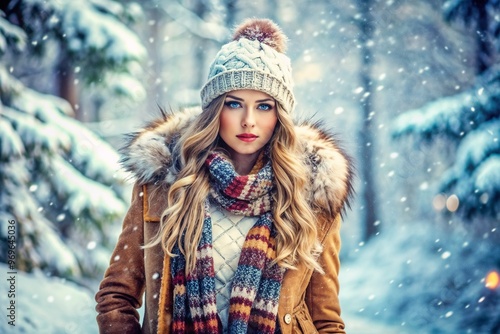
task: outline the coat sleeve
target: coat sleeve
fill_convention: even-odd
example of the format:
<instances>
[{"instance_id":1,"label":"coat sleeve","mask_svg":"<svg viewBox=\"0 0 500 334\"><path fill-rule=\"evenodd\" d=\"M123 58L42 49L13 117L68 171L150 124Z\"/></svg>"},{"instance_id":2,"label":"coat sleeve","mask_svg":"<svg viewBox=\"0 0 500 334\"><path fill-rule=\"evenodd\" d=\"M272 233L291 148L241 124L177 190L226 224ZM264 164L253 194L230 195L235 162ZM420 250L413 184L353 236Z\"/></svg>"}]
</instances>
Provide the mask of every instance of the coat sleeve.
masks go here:
<instances>
[{"instance_id":1,"label":"coat sleeve","mask_svg":"<svg viewBox=\"0 0 500 334\"><path fill-rule=\"evenodd\" d=\"M338 277L340 266L339 254L340 250L340 226L341 222L340 215L337 215L325 236L323 243L323 251L320 256L319 261L325 272L324 274L316 272L313 273L306 291L306 302L313 321L314 325L319 333L340 333L345 334L344 330L345 326L341 316L341 312L339 300L339 281Z\"/></svg>"},{"instance_id":2,"label":"coat sleeve","mask_svg":"<svg viewBox=\"0 0 500 334\"><path fill-rule=\"evenodd\" d=\"M137 309L141 307L142 299L145 288L144 257L142 248L143 242L143 203L141 186L135 184L133 191L131 205L124 220L121 234L111 257L110 264L105 274L95 298L97 303L96 310L98 312L97 321L100 333L110 334L114 333L118 334L141 333L141 328Z\"/></svg>"}]
</instances>

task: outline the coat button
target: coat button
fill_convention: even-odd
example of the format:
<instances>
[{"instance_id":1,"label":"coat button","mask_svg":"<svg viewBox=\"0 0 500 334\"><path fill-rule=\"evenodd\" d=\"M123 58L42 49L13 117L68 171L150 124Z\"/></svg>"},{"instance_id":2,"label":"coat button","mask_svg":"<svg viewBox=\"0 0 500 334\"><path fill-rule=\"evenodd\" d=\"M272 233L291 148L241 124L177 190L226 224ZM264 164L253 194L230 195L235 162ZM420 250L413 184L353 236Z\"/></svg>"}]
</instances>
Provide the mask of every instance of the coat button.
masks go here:
<instances>
[{"instance_id":1,"label":"coat button","mask_svg":"<svg viewBox=\"0 0 500 334\"><path fill-rule=\"evenodd\" d=\"M284 321L286 324L290 324L292 319L291 315L288 313L287 314L286 313L284 317Z\"/></svg>"}]
</instances>

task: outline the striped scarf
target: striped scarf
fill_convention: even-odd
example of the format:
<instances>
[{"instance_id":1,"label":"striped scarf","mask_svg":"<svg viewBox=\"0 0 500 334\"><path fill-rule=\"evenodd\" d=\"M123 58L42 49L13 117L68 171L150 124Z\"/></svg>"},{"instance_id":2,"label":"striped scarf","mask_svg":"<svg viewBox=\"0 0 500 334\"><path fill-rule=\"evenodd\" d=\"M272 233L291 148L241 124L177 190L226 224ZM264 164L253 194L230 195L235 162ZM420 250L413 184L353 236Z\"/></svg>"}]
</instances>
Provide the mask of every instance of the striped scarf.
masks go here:
<instances>
[{"instance_id":1,"label":"striped scarf","mask_svg":"<svg viewBox=\"0 0 500 334\"><path fill-rule=\"evenodd\" d=\"M213 152L206 161L210 176L211 196L215 202L231 212L248 216L260 216L247 235L241 253L238 266L232 282L228 324L228 332L232 334L255 333L275 333L279 296L284 273L284 269L271 263L275 257L275 238L276 234L271 213L271 199L273 172L269 161L255 174L241 176L236 173L232 164L219 154ZM212 254L212 225L208 207L208 199L205 205L205 215L201 239L198 246L195 270L186 276L185 272L186 260L177 247L173 249L176 255L171 262L171 271L173 278L173 312L172 333L197 333L216 334L222 332L222 326L217 315L214 264Z\"/></svg>"}]
</instances>

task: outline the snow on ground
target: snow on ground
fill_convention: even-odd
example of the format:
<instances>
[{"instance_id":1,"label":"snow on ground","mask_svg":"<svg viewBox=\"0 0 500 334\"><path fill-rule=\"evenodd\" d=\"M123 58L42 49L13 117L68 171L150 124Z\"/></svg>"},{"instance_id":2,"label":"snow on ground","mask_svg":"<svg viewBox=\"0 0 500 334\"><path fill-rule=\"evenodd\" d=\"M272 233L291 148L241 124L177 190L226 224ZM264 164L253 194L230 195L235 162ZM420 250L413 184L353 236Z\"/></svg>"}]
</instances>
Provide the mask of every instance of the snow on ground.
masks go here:
<instances>
[{"instance_id":1,"label":"snow on ground","mask_svg":"<svg viewBox=\"0 0 500 334\"><path fill-rule=\"evenodd\" d=\"M347 313L349 314L343 313L342 317L346 325L346 333L351 334L412 334L417 332L413 332L410 331L401 326L381 323L375 320L360 316L359 314Z\"/></svg>"},{"instance_id":2,"label":"snow on ground","mask_svg":"<svg viewBox=\"0 0 500 334\"><path fill-rule=\"evenodd\" d=\"M343 262L340 278L341 286L341 302L347 333L352 334L411 334L500 333L500 288L490 290L485 285L485 275L492 270L500 270L500 257L495 246L488 237L478 240L464 234L459 237L451 233L446 233L428 223L421 222L386 230L372 241L360 248L353 260ZM0 303L4 320L0 322L0 333L73 333L92 334L97 332L94 296L97 285L95 281L90 288L85 288L63 279L46 276L42 273L28 274L20 272L16 275L16 327L9 326L5 317L9 303L6 290L8 284L1 284ZM8 278L6 264L0 264L3 282Z\"/></svg>"},{"instance_id":3,"label":"snow on ground","mask_svg":"<svg viewBox=\"0 0 500 334\"><path fill-rule=\"evenodd\" d=\"M396 329L395 333L429 333L436 334L475 333L500 333L500 288L488 289L485 283L485 276L493 270L499 271L500 257L497 244L486 233L481 240L465 233L461 234L444 231L438 227L427 222L416 222L411 225L404 225L384 231L372 241L361 247L354 261L345 261L342 266L340 277L341 295L341 303L347 328L352 327L351 334L378 333L391 333L387 330ZM370 323L393 325L385 329L364 331L361 321L366 321ZM495 229L491 233L497 233Z\"/></svg>"},{"instance_id":4,"label":"snow on ground","mask_svg":"<svg viewBox=\"0 0 500 334\"><path fill-rule=\"evenodd\" d=\"M93 334L98 333L95 317L96 313L94 309L95 305L93 298L94 292L63 279L47 277L43 273L27 274L19 271L15 276L15 302L16 310L15 327L8 324L9 319L6 320L7 308L10 302L8 295L9 284L4 284L5 280L11 276L6 273L10 271L5 264L0 264L2 292L0 294L0 303L2 311L2 321L0 321L0 333L11 333L64 334L70 333L77 334Z\"/></svg>"},{"instance_id":5,"label":"snow on ground","mask_svg":"<svg viewBox=\"0 0 500 334\"><path fill-rule=\"evenodd\" d=\"M94 334L98 332L95 318L96 314L94 309L95 303L93 298L94 292L60 278L47 277L41 273L29 274L19 272L16 276L16 327L9 326L7 321L0 322L0 333L17 333L58 334ZM348 334L407 334L398 326L390 326L365 318L359 314L350 313L343 315L347 325ZM0 304L2 309L10 302L3 287L0 296ZM0 264L0 272L7 273L7 268L4 264Z\"/></svg>"}]
</instances>

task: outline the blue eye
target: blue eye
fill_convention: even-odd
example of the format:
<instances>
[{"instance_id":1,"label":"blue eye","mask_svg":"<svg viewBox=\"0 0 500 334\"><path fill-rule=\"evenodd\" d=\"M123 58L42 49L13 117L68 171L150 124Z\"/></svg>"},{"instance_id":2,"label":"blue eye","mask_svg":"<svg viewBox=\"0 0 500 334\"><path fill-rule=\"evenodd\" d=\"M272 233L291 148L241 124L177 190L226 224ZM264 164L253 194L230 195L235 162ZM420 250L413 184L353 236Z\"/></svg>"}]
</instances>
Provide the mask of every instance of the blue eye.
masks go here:
<instances>
[{"instance_id":1,"label":"blue eye","mask_svg":"<svg viewBox=\"0 0 500 334\"><path fill-rule=\"evenodd\" d=\"M269 104L260 104L258 107L258 109L265 111L273 110L272 109L273 107Z\"/></svg>"},{"instance_id":2,"label":"blue eye","mask_svg":"<svg viewBox=\"0 0 500 334\"><path fill-rule=\"evenodd\" d=\"M240 108L241 106L241 104L239 102L235 101L227 101L226 100L225 105L228 107L233 109Z\"/></svg>"}]
</instances>

